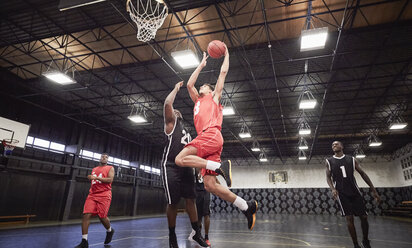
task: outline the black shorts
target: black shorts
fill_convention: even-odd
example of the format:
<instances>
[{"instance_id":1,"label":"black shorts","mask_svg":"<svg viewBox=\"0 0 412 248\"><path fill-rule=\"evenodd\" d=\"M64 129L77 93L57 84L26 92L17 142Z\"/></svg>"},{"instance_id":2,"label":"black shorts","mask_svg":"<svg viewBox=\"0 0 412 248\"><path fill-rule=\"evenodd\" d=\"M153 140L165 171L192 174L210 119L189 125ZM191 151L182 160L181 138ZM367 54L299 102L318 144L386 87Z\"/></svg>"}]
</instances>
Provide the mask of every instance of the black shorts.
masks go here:
<instances>
[{"instance_id":1,"label":"black shorts","mask_svg":"<svg viewBox=\"0 0 412 248\"><path fill-rule=\"evenodd\" d=\"M185 167L180 167L175 164L171 162L167 162L165 166L162 166L162 179L166 197L168 204L178 204L181 197L188 199L196 199L194 171L193 168Z\"/></svg>"},{"instance_id":2,"label":"black shorts","mask_svg":"<svg viewBox=\"0 0 412 248\"><path fill-rule=\"evenodd\" d=\"M363 197L359 194L356 194L352 196L348 196L343 194L339 194L338 201L337 200L340 209L341 209L342 216L348 216L352 215L359 216L363 216L367 215L366 209Z\"/></svg>"},{"instance_id":3,"label":"black shorts","mask_svg":"<svg viewBox=\"0 0 412 248\"><path fill-rule=\"evenodd\" d=\"M210 215L210 198L211 196L209 192L205 191L197 191L196 194L196 204L198 215L199 220L200 218L205 216Z\"/></svg>"}]
</instances>

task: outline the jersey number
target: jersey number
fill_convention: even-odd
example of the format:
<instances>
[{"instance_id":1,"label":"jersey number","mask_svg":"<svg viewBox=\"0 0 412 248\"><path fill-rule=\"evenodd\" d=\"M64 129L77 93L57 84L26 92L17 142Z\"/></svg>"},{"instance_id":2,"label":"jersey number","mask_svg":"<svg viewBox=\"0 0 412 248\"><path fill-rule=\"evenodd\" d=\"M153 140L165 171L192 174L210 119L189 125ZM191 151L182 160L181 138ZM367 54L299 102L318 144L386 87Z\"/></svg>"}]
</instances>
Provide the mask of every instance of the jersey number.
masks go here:
<instances>
[{"instance_id":1,"label":"jersey number","mask_svg":"<svg viewBox=\"0 0 412 248\"><path fill-rule=\"evenodd\" d=\"M92 184L101 183L103 183L99 180L92 180ZM98 177L101 178L102 178L102 173L100 173ZM96 176L95 172L92 172L92 175L95 176Z\"/></svg>"},{"instance_id":2,"label":"jersey number","mask_svg":"<svg viewBox=\"0 0 412 248\"><path fill-rule=\"evenodd\" d=\"M191 137L190 133L187 133L183 128L182 132L183 136L181 139L181 143L185 145L189 143L191 141Z\"/></svg>"},{"instance_id":3,"label":"jersey number","mask_svg":"<svg viewBox=\"0 0 412 248\"><path fill-rule=\"evenodd\" d=\"M342 171L343 177L346 178L347 176L346 171L344 166L341 166L340 168Z\"/></svg>"},{"instance_id":4,"label":"jersey number","mask_svg":"<svg viewBox=\"0 0 412 248\"><path fill-rule=\"evenodd\" d=\"M195 116L199 113L200 107L200 101L198 101L195 106L194 114Z\"/></svg>"}]
</instances>

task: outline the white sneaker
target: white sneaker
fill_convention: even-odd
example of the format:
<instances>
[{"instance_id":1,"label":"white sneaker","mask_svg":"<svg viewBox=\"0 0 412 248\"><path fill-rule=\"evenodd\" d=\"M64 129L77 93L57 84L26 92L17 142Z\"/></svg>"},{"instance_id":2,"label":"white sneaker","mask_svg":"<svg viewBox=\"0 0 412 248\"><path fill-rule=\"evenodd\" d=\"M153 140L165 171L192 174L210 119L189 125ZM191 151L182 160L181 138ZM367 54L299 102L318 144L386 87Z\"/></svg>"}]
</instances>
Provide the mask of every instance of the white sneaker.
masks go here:
<instances>
[{"instance_id":1,"label":"white sneaker","mask_svg":"<svg viewBox=\"0 0 412 248\"><path fill-rule=\"evenodd\" d=\"M195 230L192 229L192 231L189 236L188 239L190 241L194 241L193 238L193 237L196 233Z\"/></svg>"}]
</instances>

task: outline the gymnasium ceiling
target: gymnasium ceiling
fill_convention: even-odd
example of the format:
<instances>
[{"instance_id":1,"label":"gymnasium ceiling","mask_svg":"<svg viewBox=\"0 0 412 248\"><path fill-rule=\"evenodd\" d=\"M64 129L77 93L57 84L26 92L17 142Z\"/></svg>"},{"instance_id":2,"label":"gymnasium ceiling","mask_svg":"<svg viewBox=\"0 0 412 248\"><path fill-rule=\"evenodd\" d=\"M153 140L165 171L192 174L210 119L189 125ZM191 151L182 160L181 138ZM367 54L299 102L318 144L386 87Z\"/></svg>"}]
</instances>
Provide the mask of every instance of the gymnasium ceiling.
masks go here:
<instances>
[{"instance_id":1,"label":"gymnasium ceiling","mask_svg":"<svg viewBox=\"0 0 412 248\"><path fill-rule=\"evenodd\" d=\"M388 118L398 114L411 125L412 2L404 0L319 0L311 1L312 9L310 14L312 27L329 27L329 35L325 49L300 53L299 35L305 24L310 0L282 0L196 1L168 0L169 14L154 40L148 43L138 42L136 32L125 9L125 0L112 0L80 8L59 12L57 0L14 0L1 2L0 51L0 67L22 78L22 85L32 93L14 96L47 109L44 99L53 99L67 106L60 114L79 121L88 123L104 130L124 129L136 140L143 137L155 145L163 144L163 101L176 82L188 79L193 69L183 70L171 59L171 52L189 48L199 54L206 49L208 42L215 39L224 40L230 51L230 70L226 80L224 99L230 99L236 110L236 115L224 117L223 132L225 143L223 156L241 159L258 158L260 154L250 151L253 141L257 142L269 159L297 158L298 125L305 117L313 133L305 138L309 145L308 156L331 154L331 141L338 139L344 142L349 153L359 144L366 154L388 154L412 141L410 128L395 132L388 132ZM54 84L40 75L50 67L75 68L76 84L64 86ZM192 104L185 88L179 92L174 106L182 112L188 124L192 123ZM209 59L207 66L199 78L199 82L216 82L222 60ZM303 112L298 109L298 98L305 89L309 89L318 101L317 108ZM133 124L127 119L133 105L145 110L149 123L143 125ZM372 149L367 146L367 139L373 133L383 141L383 147ZM252 132L253 139L240 139L238 135L243 125ZM305 75L305 62L309 67Z\"/></svg>"}]
</instances>

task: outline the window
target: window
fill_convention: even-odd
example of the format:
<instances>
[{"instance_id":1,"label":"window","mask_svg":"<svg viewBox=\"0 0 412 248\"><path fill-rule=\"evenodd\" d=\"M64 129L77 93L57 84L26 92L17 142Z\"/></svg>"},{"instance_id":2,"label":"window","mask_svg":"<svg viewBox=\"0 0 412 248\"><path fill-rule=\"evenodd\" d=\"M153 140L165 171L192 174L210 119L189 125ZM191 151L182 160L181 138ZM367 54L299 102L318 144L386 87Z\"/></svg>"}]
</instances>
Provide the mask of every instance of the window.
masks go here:
<instances>
[{"instance_id":1,"label":"window","mask_svg":"<svg viewBox=\"0 0 412 248\"><path fill-rule=\"evenodd\" d=\"M50 145L50 141L45 140L37 138L35 138L34 141L33 145L41 148L46 148L48 149Z\"/></svg>"},{"instance_id":2,"label":"window","mask_svg":"<svg viewBox=\"0 0 412 248\"><path fill-rule=\"evenodd\" d=\"M402 170L403 170L404 179L405 181L412 180L412 169L409 168L412 166L412 156L410 156L406 158L400 160Z\"/></svg>"},{"instance_id":3,"label":"window","mask_svg":"<svg viewBox=\"0 0 412 248\"><path fill-rule=\"evenodd\" d=\"M34 137L30 136L27 136L26 143L26 145L32 145L34 141Z\"/></svg>"},{"instance_id":4,"label":"window","mask_svg":"<svg viewBox=\"0 0 412 248\"><path fill-rule=\"evenodd\" d=\"M50 149L53 150L63 152L65 151L65 145L53 142L51 142L50 145Z\"/></svg>"}]
</instances>

